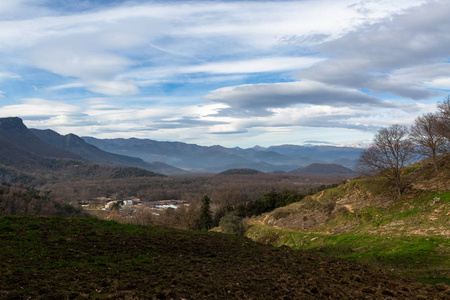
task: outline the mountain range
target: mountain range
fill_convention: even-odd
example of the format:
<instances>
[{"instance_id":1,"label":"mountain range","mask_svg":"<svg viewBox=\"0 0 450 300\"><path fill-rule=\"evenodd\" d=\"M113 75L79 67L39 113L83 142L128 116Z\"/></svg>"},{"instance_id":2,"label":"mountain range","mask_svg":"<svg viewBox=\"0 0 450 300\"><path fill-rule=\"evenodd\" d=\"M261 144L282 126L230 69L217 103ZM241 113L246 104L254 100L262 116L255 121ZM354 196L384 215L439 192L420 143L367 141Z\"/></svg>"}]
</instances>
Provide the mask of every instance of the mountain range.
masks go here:
<instances>
[{"instance_id":1,"label":"mountain range","mask_svg":"<svg viewBox=\"0 0 450 300\"><path fill-rule=\"evenodd\" d=\"M288 172L314 163L329 164L337 164L350 169L354 167L362 151L362 148L326 146L307 146L289 145L273 146L266 148L256 146L252 148L244 149L238 147L234 148L227 148L220 146L203 146L178 142L161 142L153 140L132 138L128 139L99 139L91 137L82 137L86 142L108 152L141 158L145 161L157 161L172 165L191 172L200 172L217 173L225 170L238 168L255 169L263 172L284 171Z\"/></svg>"},{"instance_id":2,"label":"mountain range","mask_svg":"<svg viewBox=\"0 0 450 300\"><path fill-rule=\"evenodd\" d=\"M120 167L136 167L155 172L166 174L178 174L189 173L181 169L159 162L147 162L139 158L116 154L104 151L86 142L81 138L74 134L70 134L63 136L52 130L48 129L46 130L30 129L29 131L43 141L53 146L67 150L77 155L90 162L115 166Z\"/></svg>"},{"instance_id":3,"label":"mountain range","mask_svg":"<svg viewBox=\"0 0 450 300\"><path fill-rule=\"evenodd\" d=\"M363 149L350 147L281 145L264 148L257 146L247 149L237 148L228 148L220 146L203 146L178 142L164 142L147 139L99 139L91 137L80 137L74 134L62 135L52 130L28 129L20 118L0 118L0 165L18 168L42 168L44 164L50 165L55 163L48 160L60 159L118 167L131 167L168 175L185 174L189 172L204 173L217 173L231 169L253 169L264 172L282 172L303 173L299 169L312 164L315 171L305 173L312 174L349 174L354 166Z\"/></svg>"},{"instance_id":4,"label":"mountain range","mask_svg":"<svg viewBox=\"0 0 450 300\"><path fill-rule=\"evenodd\" d=\"M82 151L74 152L56 143L53 145L41 139L25 126L20 118L0 118L0 181L15 182L31 184L42 183L49 179L51 182L77 179L113 179L118 178L141 177L164 176L157 173L128 165L117 167L110 164L100 164L87 158L86 153ZM92 147L80 139L80 145L86 144L86 149Z\"/></svg>"}]
</instances>

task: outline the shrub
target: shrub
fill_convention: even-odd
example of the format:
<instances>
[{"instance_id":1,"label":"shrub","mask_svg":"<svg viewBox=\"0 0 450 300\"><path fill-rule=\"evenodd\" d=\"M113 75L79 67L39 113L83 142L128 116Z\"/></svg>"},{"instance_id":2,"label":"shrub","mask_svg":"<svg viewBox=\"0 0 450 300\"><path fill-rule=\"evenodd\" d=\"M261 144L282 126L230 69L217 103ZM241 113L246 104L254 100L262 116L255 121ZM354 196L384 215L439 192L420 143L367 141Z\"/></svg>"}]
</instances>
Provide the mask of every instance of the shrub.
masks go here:
<instances>
[{"instance_id":1,"label":"shrub","mask_svg":"<svg viewBox=\"0 0 450 300\"><path fill-rule=\"evenodd\" d=\"M242 221L244 219L238 215L235 211L227 213L224 217L222 217L219 223L220 228L223 233L239 235L243 235L245 230L245 228Z\"/></svg>"}]
</instances>

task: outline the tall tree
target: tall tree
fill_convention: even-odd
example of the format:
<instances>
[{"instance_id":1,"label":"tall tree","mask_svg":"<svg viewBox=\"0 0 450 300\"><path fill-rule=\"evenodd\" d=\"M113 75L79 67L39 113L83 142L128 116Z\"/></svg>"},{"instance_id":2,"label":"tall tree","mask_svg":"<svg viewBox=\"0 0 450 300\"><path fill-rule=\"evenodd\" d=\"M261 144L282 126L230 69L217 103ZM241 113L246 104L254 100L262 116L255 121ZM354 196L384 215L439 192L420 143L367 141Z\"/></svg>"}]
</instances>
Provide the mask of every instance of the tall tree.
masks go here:
<instances>
[{"instance_id":1,"label":"tall tree","mask_svg":"<svg viewBox=\"0 0 450 300\"><path fill-rule=\"evenodd\" d=\"M437 114L430 113L419 117L415 119L414 123L410 129L410 137L412 141L417 147L415 147L416 152L420 155L424 155L433 159L433 164L436 171L438 171L437 160L437 156L440 154L445 153L448 149L449 144L445 137L440 133L440 116Z\"/></svg>"},{"instance_id":2,"label":"tall tree","mask_svg":"<svg viewBox=\"0 0 450 300\"><path fill-rule=\"evenodd\" d=\"M414 156L414 147L412 142L408 138L408 128L397 124L384 129L379 130L375 137L371 146L361 154L358 164L359 172L368 174L381 173L385 175L389 181L393 184L397 191L397 195L400 199L404 186L401 174L401 170L407 163L411 161Z\"/></svg>"},{"instance_id":3,"label":"tall tree","mask_svg":"<svg viewBox=\"0 0 450 300\"><path fill-rule=\"evenodd\" d=\"M202 200L202 205L200 211L200 225L202 229L207 230L211 229L213 225L213 220L210 205L211 200L210 199L207 195L205 195Z\"/></svg>"}]
</instances>

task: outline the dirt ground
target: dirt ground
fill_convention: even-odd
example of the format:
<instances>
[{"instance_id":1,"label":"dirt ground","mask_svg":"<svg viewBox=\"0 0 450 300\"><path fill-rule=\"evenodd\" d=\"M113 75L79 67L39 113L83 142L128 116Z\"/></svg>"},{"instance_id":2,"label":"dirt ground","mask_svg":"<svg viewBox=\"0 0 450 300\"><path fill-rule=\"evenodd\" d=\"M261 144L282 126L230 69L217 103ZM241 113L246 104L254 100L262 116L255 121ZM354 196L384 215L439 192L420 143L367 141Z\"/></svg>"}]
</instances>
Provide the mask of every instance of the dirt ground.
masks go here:
<instances>
[{"instance_id":1,"label":"dirt ground","mask_svg":"<svg viewBox=\"0 0 450 300\"><path fill-rule=\"evenodd\" d=\"M98 220L53 218L7 217L0 219L0 299L190 299L450 299L450 287L441 283L435 286L419 283L407 278L393 276L380 269L371 269L355 263L302 251L296 251L286 247L276 248L255 243L249 240L216 233L191 232L171 229L121 224Z\"/></svg>"}]
</instances>

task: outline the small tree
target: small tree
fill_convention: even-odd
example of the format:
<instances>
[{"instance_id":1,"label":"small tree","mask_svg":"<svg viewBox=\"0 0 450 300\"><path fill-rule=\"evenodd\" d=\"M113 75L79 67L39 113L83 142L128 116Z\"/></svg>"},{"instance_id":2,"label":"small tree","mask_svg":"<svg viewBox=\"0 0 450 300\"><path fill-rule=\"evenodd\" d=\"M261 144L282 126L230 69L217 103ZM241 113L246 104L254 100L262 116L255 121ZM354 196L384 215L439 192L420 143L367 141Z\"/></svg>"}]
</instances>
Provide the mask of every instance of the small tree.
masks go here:
<instances>
[{"instance_id":1,"label":"small tree","mask_svg":"<svg viewBox=\"0 0 450 300\"><path fill-rule=\"evenodd\" d=\"M243 235L245 228L242 222L243 218L239 216L235 211L227 213L224 217L223 216L220 220L219 225L223 233L239 235Z\"/></svg>"},{"instance_id":2,"label":"small tree","mask_svg":"<svg viewBox=\"0 0 450 300\"><path fill-rule=\"evenodd\" d=\"M408 133L408 128L400 125L393 125L388 128L379 130L373 141L371 147L363 152L360 157L358 163L358 168L361 173L371 174L378 173L382 173L387 177L388 181L395 186L399 198L401 197L404 186L401 174L401 170L407 163L411 161L414 156L414 148L411 140L407 139Z\"/></svg>"},{"instance_id":3,"label":"small tree","mask_svg":"<svg viewBox=\"0 0 450 300\"><path fill-rule=\"evenodd\" d=\"M202 205L200 211L200 225L201 229L208 230L212 228L213 224L212 214L210 208L210 202L211 202L210 198L206 195L205 195L202 200Z\"/></svg>"},{"instance_id":4,"label":"small tree","mask_svg":"<svg viewBox=\"0 0 450 300\"><path fill-rule=\"evenodd\" d=\"M113 211L117 211L118 212L123 204L123 201L118 201L114 202L111 206L111 210Z\"/></svg>"},{"instance_id":5,"label":"small tree","mask_svg":"<svg viewBox=\"0 0 450 300\"><path fill-rule=\"evenodd\" d=\"M413 143L417 146L415 149L417 154L426 156L432 158L434 166L436 172L438 171L437 160L437 155L444 153L448 150L448 142L443 135L442 136L439 129L440 127L440 118L438 114L429 113L415 119L414 123L410 129L410 137Z\"/></svg>"}]
</instances>

